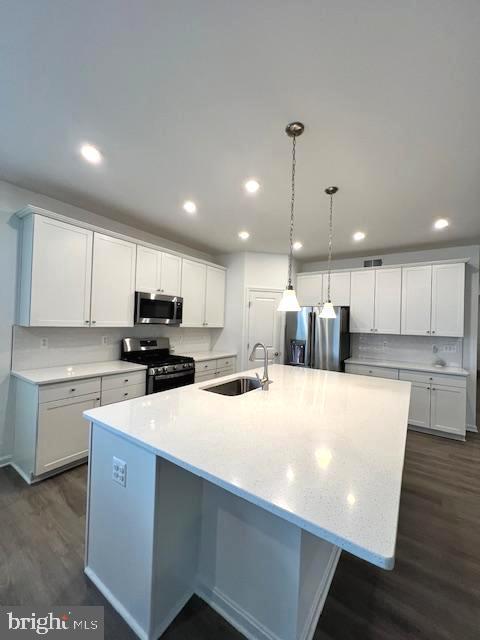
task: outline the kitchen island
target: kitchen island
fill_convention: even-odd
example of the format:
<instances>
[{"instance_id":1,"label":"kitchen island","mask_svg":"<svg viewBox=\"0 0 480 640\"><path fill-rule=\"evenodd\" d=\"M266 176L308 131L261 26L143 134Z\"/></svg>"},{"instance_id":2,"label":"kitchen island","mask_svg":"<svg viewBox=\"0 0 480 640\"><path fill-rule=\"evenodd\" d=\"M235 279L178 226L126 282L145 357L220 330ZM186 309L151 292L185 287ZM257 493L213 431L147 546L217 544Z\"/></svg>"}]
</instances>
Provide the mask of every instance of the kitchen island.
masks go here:
<instances>
[{"instance_id":1,"label":"kitchen island","mask_svg":"<svg viewBox=\"0 0 480 640\"><path fill-rule=\"evenodd\" d=\"M232 398L205 390L243 374L239 374L87 411L84 415L92 423L87 518L86 573L141 639L153 640L159 637L195 592L247 637L257 640L307 640L312 639L342 548L384 569L393 569L411 383L276 365L270 369L270 390L257 389Z\"/></svg>"}]
</instances>

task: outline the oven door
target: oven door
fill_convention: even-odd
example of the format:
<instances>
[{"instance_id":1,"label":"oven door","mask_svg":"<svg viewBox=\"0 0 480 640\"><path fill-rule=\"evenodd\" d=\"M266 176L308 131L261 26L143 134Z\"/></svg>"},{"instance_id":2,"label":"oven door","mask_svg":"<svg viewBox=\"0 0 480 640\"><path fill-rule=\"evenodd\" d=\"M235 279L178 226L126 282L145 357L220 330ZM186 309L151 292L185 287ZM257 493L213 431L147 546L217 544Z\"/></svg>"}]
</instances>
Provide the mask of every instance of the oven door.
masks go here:
<instances>
[{"instance_id":1,"label":"oven door","mask_svg":"<svg viewBox=\"0 0 480 640\"><path fill-rule=\"evenodd\" d=\"M183 300L180 296L170 296L161 294L144 292L136 292L135 297L135 324L167 324L172 326L176 326L180 325L182 320Z\"/></svg>"},{"instance_id":2,"label":"oven door","mask_svg":"<svg viewBox=\"0 0 480 640\"><path fill-rule=\"evenodd\" d=\"M168 390L179 387L188 385L194 383L195 375L195 370L173 373L169 374L149 375L147 382L147 394L155 393Z\"/></svg>"}]
</instances>

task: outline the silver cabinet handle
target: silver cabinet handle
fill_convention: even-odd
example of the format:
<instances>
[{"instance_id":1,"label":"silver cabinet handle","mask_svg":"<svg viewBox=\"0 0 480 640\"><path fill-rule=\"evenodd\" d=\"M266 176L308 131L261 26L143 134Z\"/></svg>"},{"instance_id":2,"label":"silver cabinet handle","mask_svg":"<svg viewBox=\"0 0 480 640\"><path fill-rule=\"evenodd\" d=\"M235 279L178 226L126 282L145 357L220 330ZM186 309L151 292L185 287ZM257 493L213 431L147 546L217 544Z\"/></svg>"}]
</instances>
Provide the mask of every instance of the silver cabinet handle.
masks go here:
<instances>
[{"instance_id":1,"label":"silver cabinet handle","mask_svg":"<svg viewBox=\"0 0 480 640\"><path fill-rule=\"evenodd\" d=\"M125 391L124 396L128 396L129 394L130 393L126 392Z\"/></svg>"},{"instance_id":2,"label":"silver cabinet handle","mask_svg":"<svg viewBox=\"0 0 480 640\"><path fill-rule=\"evenodd\" d=\"M433 377L430 377L429 380L432 381L433 381Z\"/></svg>"},{"instance_id":3,"label":"silver cabinet handle","mask_svg":"<svg viewBox=\"0 0 480 640\"><path fill-rule=\"evenodd\" d=\"M76 390L76 388L71 388L70 390L71 392L75 392Z\"/></svg>"},{"instance_id":4,"label":"silver cabinet handle","mask_svg":"<svg viewBox=\"0 0 480 640\"><path fill-rule=\"evenodd\" d=\"M279 356L279 352L278 351L274 353L275 358L276 357Z\"/></svg>"},{"instance_id":5,"label":"silver cabinet handle","mask_svg":"<svg viewBox=\"0 0 480 640\"><path fill-rule=\"evenodd\" d=\"M85 324L89 324L89 320L85 320L85 322L84 320Z\"/></svg>"},{"instance_id":6,"label":"silver cabinet handle","mask_svg":"<svg viewBox=\"0 0 480 640\"><path fill-rule=\"evenodd\" d=\"M430 334L430 331L427 330L426 333L429 334Z\"/></svg>"},{"instance_id":7,"label":"silver cabinet handle","mask_svg":"<svg viewBox=\"0 0 480 640\"><path fill-rule=\"evenodd\" d=\"M124 379L124 381L126 384L129 380L130 379Z\"/></svg>"},{"instance_id":8,"label":"silver cabinet handle","mask_svg":"<svg viewBox=\"0 0 480 640\"><path fill-rule=\"evenodd\" d=\"M96 321L94 320L91 321L92 324L96 324Z\"/></svg>"},{"instance_id":9,"label":"silver cabinet handle","mask_svg":"<svg viewBox=\"0 0 480 640\"><path fill-rule=\"evenodd\" d=\"M435 330L432 330L431 333L434 334L435 334Z\"/></svg>"}]
</instances>

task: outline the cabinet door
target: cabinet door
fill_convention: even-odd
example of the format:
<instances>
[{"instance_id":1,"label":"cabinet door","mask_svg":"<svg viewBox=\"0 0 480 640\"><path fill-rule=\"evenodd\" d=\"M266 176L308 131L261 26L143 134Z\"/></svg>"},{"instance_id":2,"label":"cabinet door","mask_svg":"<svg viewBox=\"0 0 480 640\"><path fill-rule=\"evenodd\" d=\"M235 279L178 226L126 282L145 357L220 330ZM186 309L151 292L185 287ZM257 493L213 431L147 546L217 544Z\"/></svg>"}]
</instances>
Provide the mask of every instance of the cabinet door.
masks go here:
<instances>
[{"instance_id":1,"label":"cabinet door","mask_svg":"<svg viewBox=\"0 0 480 640\"><path fill-rule=\"evenodd\" d=\"M161 262L162 252L144 246L138 245L136 257L136 291L145 292L154 292L160 289L160 282Z\"/></svg>"},{"instance_id":2,"label":"cabinet door","mask_svg":"<svg viewBox=\"0 0 480 640\"><path fill-rule=\"evenodd\" d=\"M436 386L432 386L431 397L431 428L434 429L464 436L466 429L466 390L453 387L434 385Z\"/></svg>"},{"instance_id":3,"label":"cabinet door","mask_svg":"<svg viewBox=\"0 0 480 640\"><path fill-rule=\"evenodd\" d=\"M56 326L73 327L88 326L90 317L90 298L93 232L88 230L45 217L35 216L34 220L33 251L31 270L30 326Z\"/></svg>"},{"instance_id":4,"label":"cabinet door","mask_svg":"<svg viewBox=\"0 0 480 640\"><path fill-rule=\"evenodd\" d=\"M432 266L428 266L408 267L402 268L402 294L401 333L412 335L430 335L431 313L431 297L432 275Z\"/></svg>"},{"instance_id":5,"label":"cabinet door","mask_svg":"<svg viewBox=\"0 0 480 640\"><path fill-rule=\"evenodd\" d=\"M209 327L224 327L225 293L225 271L207 265L206 278L205 316L205 325Z\"/></svg>"},{"instance_id":6,"label":"cabinet door","mask_svg":"<svg viewBox=\"0 0 480 640\"><path fill-rule=\"evenodd\" d=\"M374 328L374 306L375 284L375 270L369 270L367 271L353 271L351 274L351 289L350 312L350 331L356 333L373 332Z\"/></svg>"},{"instance_id":7,"label":"cabinet door","mask_svg":"<svg viewBox=\"0 0 480 640\"><path fill-rule=\"evenodd\" d=\"M177 296L180 295L181 287L181 272L182 262L181 257L166 253L162 253L161 270L161 292L167 295Z\"/></svg>"},{"instance_id":8,"label":"cabinet door","mask_svg":"<svg viewBox=\"0 0 480 640\"><path fill-rule=\"evenodd\" d=\"M206 281L206 265L198 262L183 259L182 264L182 281L181 294L183 298L183 317L182 326L187 327L200 327L204 326L205 320L205 303Z\"/></svg>"},{"instance_id":9,"label":"cabinet door","mask_svg":"<svg viewBox=\"0 0 480 640\"><path fill-rule=\"evenodd\" d=\"M400 334L401 300L401 281L402 277L401 268L376 270L375 275L375 332L386 334Z\"/></svg>"},{"instance_id":10,"label":"cabinet door","mask_svg":"<svg viewBox=\"0 0 480 640\"><path fill-rule=\"evenodd\" d=\"M428 428L430 427L430 385L423 383L416 383L411 385L411 393L408 422L413 425Z\"/></svg>"},{"instance_id":11,"label":"cabinet door","mask_svg":"<svg viewBox=\"0 0 480 640\"><path fill-rule=\"evenodd\" d=\"M92 286L91 325L99 327L110 327L133 326L134 318L135 270L136 254L136 244L102 234L94 233L94 240Z\"/></svg>"},{"instance_id":12,"label":"cabinet door","mask_svg":"<svg viewBox=\"0 0 480 640\"><path fill-rule=\"evenodd\" d=\"M39 406L35 474L39 475L84 458L88 455L89 424L82 415L84 411L97 407L99 403L99 396L84 396L45 403Z\"/></svg>"},{"instance_id":13,"label":"cabinet door","mask_svg":"<svg viewBox=\"0 0 480 640\"><path fill-rule=\"evenodd\" d=\"M318 306L323 303L322 286L322 274L313 274L311 275L301 275L297 276L296 290L298 302L299 302L300 306Z\"/></svg>"},{"instance_id":14,"label":"cabinet door","mask_svg":"<svg viewBox=\"0 0 480 640\"><path fill-rule=\"evenodd\" d=\"M331 274L330 293L331 301L334 306L350 306L350 279L351 275L350 272L338 272ZM328 291L328 274L323 274L323 301L327 301Z\"/></svg>"},{"instance_id":15,"label":"cabinet door","mask_svg":"<svg viewBox=\"0 0 480 640\"><path fill-rule=\"evenodd\" d=\"M431 334L445 336L455 336L464 337L464 305L465 283L465 263L456 263L448 264L432 265L432 285Z\"/></svg>"}]
</instances>

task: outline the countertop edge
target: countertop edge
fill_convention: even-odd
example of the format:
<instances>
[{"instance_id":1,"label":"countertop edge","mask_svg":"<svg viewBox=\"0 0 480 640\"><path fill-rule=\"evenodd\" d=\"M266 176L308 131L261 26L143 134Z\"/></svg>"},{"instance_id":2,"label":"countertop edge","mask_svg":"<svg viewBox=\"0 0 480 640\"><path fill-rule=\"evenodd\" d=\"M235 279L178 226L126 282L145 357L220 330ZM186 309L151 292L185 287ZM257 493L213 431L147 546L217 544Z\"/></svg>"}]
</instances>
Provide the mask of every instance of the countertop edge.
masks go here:
<instances>
[{"instance_id":1,"label":"countertop edge","mask_svg":"<svg viewBox=\"0 0 480 640\"><path fill-rule=\"evenodd\" d=\"M219 359L230 357L238 357L237 353L233 351L224 351L220 350L218 351L209 351L205 352L187 351L183 352L175 351L175 355L192 357L197 362Z\"/></svg>"},{"instance_id":2,"label":"countertop edge","mask_svg":"<svg viewBox=\"0 0 480 640\"><path fill-rule=\"evenodd\" d=\"M389 570L393 568L395 559L394 550L386 557L360 546L348 539L340 537L299 516L244 490L239 487L198 468L162 450L157 449L130 435L120 432L115 428L97 419L93 421L88 415L88 410L83 415L85 419L97 426L103 428L135 445L140 447L221 488L297 526L322 539L327 541L384 570Z\"/></svg>"},{"instance_id":3,"label":"countertop edge","mask_svg":"<svg viewBox=\"0 0 480 640\"><path fill-rule=\"evenodd\" d=\"M43 380L37 380L31 376L25 375L31 370L16 370L12 369L10 373L12 376L25 382L39 386L73 380L85 379L119 374L145 370L149 367L145 365L141 365L134 363L124 363L127 365L120 370L93 371L66 376L53 376L50 378ZM85 363L87 366L89 363ZM45 368L46 370L50 368Z\"/></svg>"},{"instance_id":4,"label":"countertop edge","mask_svg":"<svg viewBox=\"0 0 480 640\"><path fill-rule=\"evenodd\" d=\"M431 373L437 373L440 375L453 375L461 377L469 377L469 372L463 368L449 367L447 366L442 368L431 365L425 365L417 363L394 361L379 360L356 358L352 357L345 360L345 364L356 364L360 365L381 367L414 371L423 371Z\"/></svg>"}]
</instances>

